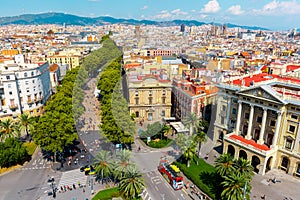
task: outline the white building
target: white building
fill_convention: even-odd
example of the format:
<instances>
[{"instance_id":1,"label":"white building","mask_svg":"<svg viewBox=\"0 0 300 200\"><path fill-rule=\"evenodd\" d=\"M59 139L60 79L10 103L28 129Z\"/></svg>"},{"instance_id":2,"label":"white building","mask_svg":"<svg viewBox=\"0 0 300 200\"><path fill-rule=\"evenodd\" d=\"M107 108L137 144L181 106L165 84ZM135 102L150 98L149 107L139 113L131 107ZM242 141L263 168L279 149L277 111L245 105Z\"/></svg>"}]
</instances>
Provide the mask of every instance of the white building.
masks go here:
<instances>
[{"instance_id":1,"label":"white building","mask_svg":"<svg viewBox=\"0 0 300 200\"><path fill-rule=\"evenodd\" d=\"M12 117L14 118L18 115L22 113L27 113L31 115L39 115L42 111L43 106L51 94L51 87L49 71L49 65L47 62L42 64L35 64L21 63L17 64L12 61L8 61L0 64L0 99L1 97L0 106L0 118L8 117Z\"/></svg>"}]
</instances>

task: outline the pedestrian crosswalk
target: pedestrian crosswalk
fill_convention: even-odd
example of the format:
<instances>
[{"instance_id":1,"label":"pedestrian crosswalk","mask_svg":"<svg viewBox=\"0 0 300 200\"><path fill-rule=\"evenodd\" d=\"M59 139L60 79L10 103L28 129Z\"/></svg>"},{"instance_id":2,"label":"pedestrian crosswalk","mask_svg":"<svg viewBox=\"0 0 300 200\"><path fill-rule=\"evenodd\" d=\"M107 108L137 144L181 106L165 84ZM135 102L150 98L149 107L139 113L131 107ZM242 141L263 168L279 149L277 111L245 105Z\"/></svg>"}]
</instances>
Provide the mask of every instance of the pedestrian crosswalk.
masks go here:
<instances>
[{"instance_id":1,"label":"pedestrian crosswalk","mask_svg":"<svg viewBox=\"0 0 300 200\"><path fill-rule=\"evenodd\" d=\"M19 169L22 170L28 170L43 169L47 169L51 167L51 161L49 161L43 158L36 158L26 165L27 166Z\"/></svg>"},{"instance_id":2,"label":"pedestrian crosswalk","mask_svg":"<svg viewBox=\"0 0 300 200\"><path fill-rule=\"evenodd\" d=\"M143 200L151 200L151 198L149 194L145 188L142 193L139 195L141 196Z\"/></svg>"},{"instance_id":3,"label":"pedestrian crosswalk","mask_svg":"<svg viewBox=\"0 0 300 200\"><path fill-rule=\"evenodd\" d=\"M73 184L77 185L79 182L82 185L86 185L87 183L87 176L83 173L78 170L80 169L76 169L71 171L65 172L63 173L59 182L58 187L59 189L62 186L71 186L71 188Z\"/></svg>"}]
</instances>

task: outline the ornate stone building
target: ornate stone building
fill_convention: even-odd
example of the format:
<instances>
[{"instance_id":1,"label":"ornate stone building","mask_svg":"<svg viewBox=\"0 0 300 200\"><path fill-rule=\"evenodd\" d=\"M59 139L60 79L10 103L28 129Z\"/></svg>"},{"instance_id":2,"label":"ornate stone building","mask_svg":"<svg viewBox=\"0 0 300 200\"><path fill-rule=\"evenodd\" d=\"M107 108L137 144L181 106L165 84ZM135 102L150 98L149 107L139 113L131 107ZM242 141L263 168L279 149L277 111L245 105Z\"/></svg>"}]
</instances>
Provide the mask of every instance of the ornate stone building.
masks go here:
<instances>
[{"instance_id":1,"label":"ornate stone building","mask_svg":"<svg viewBox=\"0 0 300 200\"><path fill-rule=\"evenodd\" d=\"M223 84L218 86L219 88L217 110L217 117L215 123L215 139L223 143L223 152L228 153L236 158L241 157L250 160L256 172L260 174L264 174L269 170L273 168L278 168L288 173L296 176L300 176L300 150L299 146L300 140L300 93L299 80L290 80L279 79L266 83L257 84L249 87L241 87L234 85L229 85Z\"/></svg>"}]
</instances>

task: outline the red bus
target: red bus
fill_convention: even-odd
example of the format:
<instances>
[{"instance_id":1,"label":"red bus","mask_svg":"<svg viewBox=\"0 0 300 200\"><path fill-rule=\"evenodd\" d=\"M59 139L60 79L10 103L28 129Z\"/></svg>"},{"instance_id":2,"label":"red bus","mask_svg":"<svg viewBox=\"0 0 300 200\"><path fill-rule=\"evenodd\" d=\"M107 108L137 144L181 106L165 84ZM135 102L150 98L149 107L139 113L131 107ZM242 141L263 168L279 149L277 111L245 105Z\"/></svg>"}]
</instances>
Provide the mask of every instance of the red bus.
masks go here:
<instances>
[{"instance_id":1,"label":"red bus","mask_svg":"<svg viewBox=\"0 0 300 200\"><path fill-rule=\"evenodd\" d=\"M180 174L180 173L179 169L175 166L174 165L170 165L167 161L168 160L161 160L158 167L158 170L162 175L169 183L175 190L179 190L183 188L184 184L183 183L183 178Z\"/></svg>"}]
</instances>

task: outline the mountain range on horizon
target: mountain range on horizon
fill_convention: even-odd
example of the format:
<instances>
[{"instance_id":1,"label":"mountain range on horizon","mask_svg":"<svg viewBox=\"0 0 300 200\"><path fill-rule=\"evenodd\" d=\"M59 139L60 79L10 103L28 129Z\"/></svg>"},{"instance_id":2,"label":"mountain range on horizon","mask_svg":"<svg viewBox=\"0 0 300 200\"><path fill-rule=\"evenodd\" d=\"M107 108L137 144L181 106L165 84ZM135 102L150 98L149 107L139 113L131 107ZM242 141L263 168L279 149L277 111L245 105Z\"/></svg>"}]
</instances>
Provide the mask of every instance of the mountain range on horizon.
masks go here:
<instances>
[{"instance_id":1,"label":"mountain range on horizon","mask_svg":"<svg viewBox=\"0 0 300 200\"><path fill-rule=\"evenodd\" d=\"M17 16L4 17L0 17L0 25L18 24L21 25L32 25L51 24L64 25L62 24L71 25L78 25L82 26L89 25L94 25L117 24L123 24L140 25L144 24L146 25L169 26L174 26L184 24L187 26L199 26L207 24L214 24L212 23L201 22L194 20L183 20L161 21L146 20L126 19L119 19L108 16L93 17L84 17L70 14L51 12L47 13L35 14L25 14ZM239 28L253 30L271 30L266 28L257 26L250 26L238 25L229 23L225 23L228 28ZM213 23L216 25L222 25L217 23Z\"/></svg>"}]
</instances>

